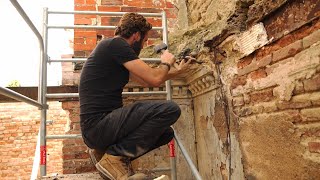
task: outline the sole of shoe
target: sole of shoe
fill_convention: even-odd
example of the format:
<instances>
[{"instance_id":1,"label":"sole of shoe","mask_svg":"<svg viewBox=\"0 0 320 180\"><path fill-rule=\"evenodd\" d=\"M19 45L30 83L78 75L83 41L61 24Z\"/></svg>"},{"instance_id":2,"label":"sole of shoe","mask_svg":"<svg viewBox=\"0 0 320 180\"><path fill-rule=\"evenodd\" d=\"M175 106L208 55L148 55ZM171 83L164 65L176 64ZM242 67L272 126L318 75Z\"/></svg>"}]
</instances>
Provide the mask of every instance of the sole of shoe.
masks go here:
<instances>
[{"instance_id":1,"label":"sole of shoe","mask_svg":"<svg viewBox=\"0 0 320 180\"><path fill-rule=\"evenodd\" d=\"M92 149L90 149L89 152L90 159L93 164L96 165L98 162L94 154Z\"/></svg>"},{"instance_id":2,"label":"sole of shoe","mask_svg":"<svg viewBox=\"0 0 320 180\"><path fill-rule=\"evenodd\" d=\"M111 180L116 180L109 172L98 163L95 165L97 169L99 171L100 177L101 175L104 179L106 177Z\"/></svg>"}]
</instances>

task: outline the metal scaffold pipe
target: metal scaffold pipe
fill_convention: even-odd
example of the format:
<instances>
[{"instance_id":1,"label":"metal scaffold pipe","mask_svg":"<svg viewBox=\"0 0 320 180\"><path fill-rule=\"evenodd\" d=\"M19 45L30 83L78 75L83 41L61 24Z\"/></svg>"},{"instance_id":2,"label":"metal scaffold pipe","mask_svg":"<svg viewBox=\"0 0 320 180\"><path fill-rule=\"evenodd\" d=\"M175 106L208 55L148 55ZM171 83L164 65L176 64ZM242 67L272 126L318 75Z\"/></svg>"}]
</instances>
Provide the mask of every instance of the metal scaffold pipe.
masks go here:
<instances>
[{"instance_id":1,"label":"metal scaffold pipe","mask_svg":"<svg viewBox=\"0 0 320 180\"><path fill-rule=\"evenodd\" d=\"M102 15L117 16L121 16L127 13L128 12L107 12L91 11L48 11L49 14L79 14L96 15ZM162 17L162 13L137 13L140 14L146 17Z\"/></svg>"},{"instance_id":2,"label":"metal scaffold pipe","mask_svg":"<svg viewBox=\"0 0 320 180\"><path fill-rule=\"evenodd\" d=\"M37 107L41 109L42 108L43 108L42 104L32 99L18 93L10 89L2 87L0 87L0 94L2 94L6 96L16 100L19 101L24 102Z\"/></svg>"}]
</instances>

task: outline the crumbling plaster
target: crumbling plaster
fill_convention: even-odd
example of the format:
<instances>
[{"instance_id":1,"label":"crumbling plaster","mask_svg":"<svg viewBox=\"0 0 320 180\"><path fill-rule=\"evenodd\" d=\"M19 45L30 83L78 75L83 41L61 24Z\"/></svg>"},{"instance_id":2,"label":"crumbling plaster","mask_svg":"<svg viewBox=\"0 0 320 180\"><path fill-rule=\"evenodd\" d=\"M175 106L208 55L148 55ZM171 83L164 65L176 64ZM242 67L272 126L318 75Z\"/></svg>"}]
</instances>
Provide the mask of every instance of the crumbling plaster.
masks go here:
<instances>
[{"instance_id":1,"label":"crumbling plaster","mask_svg":"<svg viewBox=\"0 0 320 180\"><path fill-rule=\"evenodd\" d=\"M229 175L235 179L267 179L271 177L278 179L289 179L315 177L318 164L311 162L316 161L318 157L305 151L301 144L307 144L308 140L299 141L303 131L299 127L307 129L307 125L297 125L293 122L295 117L289 112L269 114L270 112L277 111L278 102L290 100L297 84L302 79L309 79L319 71L319 43L280 63L272 63L270 57L265 57L264 61L253 60L252 65L240 70L236 67L240 59L249 55L258 49L284 36L268 37L264 25L257 23L268 17L279 8L292 1L290 0L281 0L271 1L263 0L209 1L201 0L177 1L175 3L179 13L188 15L178 19L179 29L169 34L169 48L173 53L178 54L184 49L189 48L198 53L197 59L205 62L200 65L195 65L181 78L185 78L192 96L194 109L198 167L204 179L227 179ZM222 85L230 108L233 104L233 98L247 93L275 87L271 94L275 96L278 100L253 105L251 110L258 115L239 117L236 109L230 109L230 115L231 163L232 170L229 169L230 150L227 143L226 128L221 126L221 122L226 122L226 117L222 116L224 109L218 103L223 103L220 98L220 89ZM246 84L232 90L231 86L233 78L237 75L259 69L261 67L266 67L267 77L256 80L248 79ZM240 101L234 101L241 104L247 101L248 97L239 97ZM216 67L220 62L221 74L216 71ZM297 7L304 2L297 1ZM299 28L305 21L294 27ZM316 124L313 131L318 132ZM253 43L244 44L252 39ZM314 109L308 110L314 114ZM283 163L288 163L288 166L283 166ZM218 84L220 79L223 84ZM319 117L315 113L313 117ZM270 144L266 150L266 144Z\"/></svg>"}]
</instances>

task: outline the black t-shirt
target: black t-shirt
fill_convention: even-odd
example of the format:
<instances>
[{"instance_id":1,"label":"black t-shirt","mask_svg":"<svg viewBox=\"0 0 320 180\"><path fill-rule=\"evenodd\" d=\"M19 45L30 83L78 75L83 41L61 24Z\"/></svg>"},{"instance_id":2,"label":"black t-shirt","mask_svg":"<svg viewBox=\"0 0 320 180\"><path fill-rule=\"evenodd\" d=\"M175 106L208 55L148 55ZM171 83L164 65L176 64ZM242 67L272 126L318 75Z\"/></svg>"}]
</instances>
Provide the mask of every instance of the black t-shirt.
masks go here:
<instances>
[{"instance_id":1,"label":"black t-shirt","mask_svg":"<svg viewBox=\"0 0 320 180\"><path fill-rule=\"evenodd\" d=\"M88 58L83 67L80 79L79 92L81 121L88 118L92 115L109 112L123 106L122 95L123 87L129 82L129 71L122 65L126 62L137 59L139 58L129 44L121 37L115 37L102 40L93 51Z\"/></svg>"}]
</instances>

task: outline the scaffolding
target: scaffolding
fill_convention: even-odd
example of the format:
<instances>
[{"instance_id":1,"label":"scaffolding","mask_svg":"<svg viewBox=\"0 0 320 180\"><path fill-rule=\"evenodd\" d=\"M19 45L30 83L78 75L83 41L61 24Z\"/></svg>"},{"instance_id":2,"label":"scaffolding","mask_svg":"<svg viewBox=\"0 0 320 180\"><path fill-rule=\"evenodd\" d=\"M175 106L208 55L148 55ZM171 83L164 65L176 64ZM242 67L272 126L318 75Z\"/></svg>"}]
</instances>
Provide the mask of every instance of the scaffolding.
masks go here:
<instances>
[{"instance_id":1,"label":"scaffolding","mask_svg":"<svg viewBox=\"0 0 320 180\"><path fill-rule=\"evenodd\" d=\"M63 26L58 26L48 25L48 16L51 14L80 14L103 15L121 16L127 12L109 12L87 11L49 11L48 8L44 8L43 13L43 31L41 35L18 2L15 0L10 0L13 5L36 36L39 42L40 50L39 82L38 87L38 102L32 99L9 89L4 87L0 87L0 94L2 94L18 101L24 102L39 108L40 112L40 124L38 141L36 149L33 172L38 173L38 165L40 165L40 176L46 176L46 163L47 148L46 143L47 139L57 139L78 138L82 138L81 134L65 135L47 135L46 130L47 119L46 118L48 108L47 102L47 98L69 98L78 97L78 93L65 93L47 94L47 63L60 62L82 62L86 60L81 58L61 59L50 59L47 54L48 42L48 29L115 29L115 26L97 26L85 25ZM174 138L193 174L197 180L201 180L202 179L197 169L180 140L176 132L174 130ZM162 18L162 26L152 28L155 30L162 30L164 43L168 44L167 21L165 12L160 13L138 13L146 17L158 17ZM162 94L166 96L167 101L172 99L171 86L169 79L165 84L165 91L139 92L122 92L126 95ZM171 180L177 180L176 165L176 160L174 154L174 143L169 144L171 151L170 161L171 167L158 169L158 171L164 171L171 170ZM160 58L143 58L141 59L147 62L159 62ZM37 177L33 173L30 178ZM36 157L40 155L40 160Z\"/></svg>"}]
</instances>

